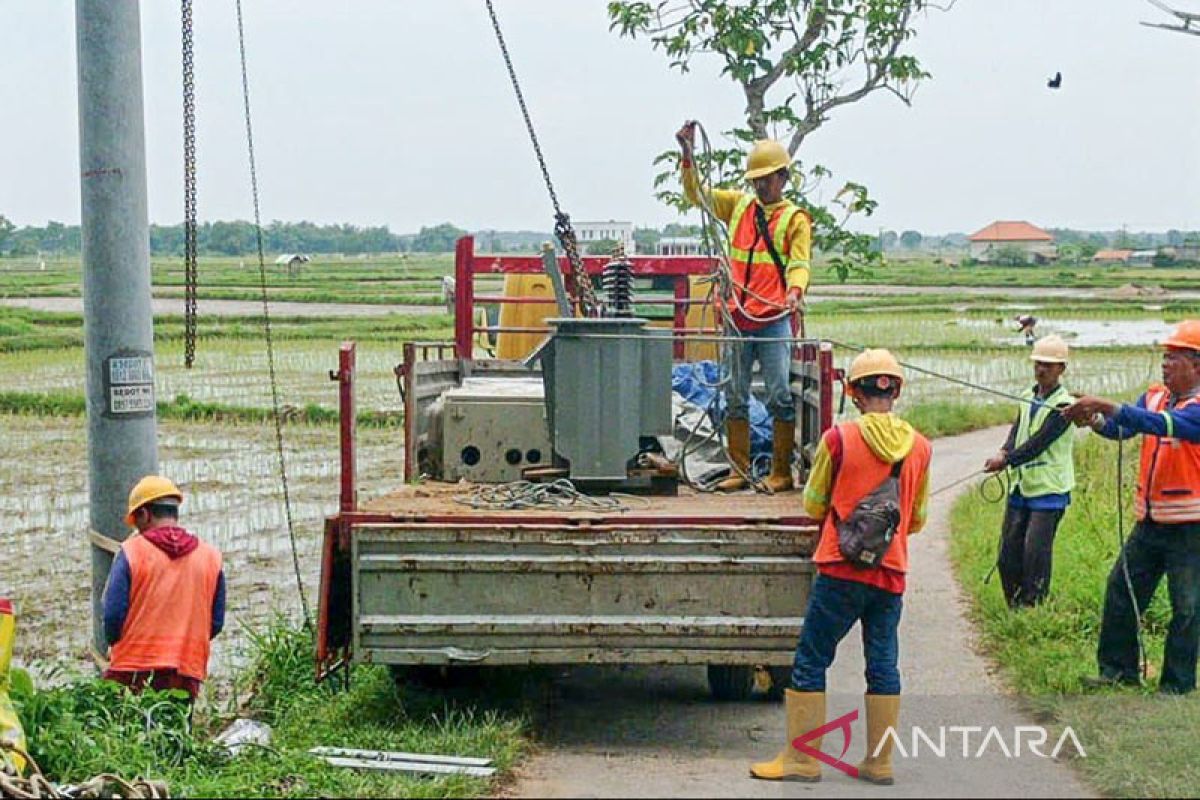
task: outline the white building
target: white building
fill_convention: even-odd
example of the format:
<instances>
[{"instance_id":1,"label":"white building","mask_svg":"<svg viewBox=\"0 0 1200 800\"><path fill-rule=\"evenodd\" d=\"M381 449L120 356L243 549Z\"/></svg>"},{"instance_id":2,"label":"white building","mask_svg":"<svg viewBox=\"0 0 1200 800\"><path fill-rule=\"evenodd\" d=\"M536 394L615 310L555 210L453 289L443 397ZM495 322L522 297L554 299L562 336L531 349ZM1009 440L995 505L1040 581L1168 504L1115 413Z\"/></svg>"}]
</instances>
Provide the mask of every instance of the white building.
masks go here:
<instances>
[{"instance_id":1,"label":"white building","mask_svg":"<svg viewBox=\"0 0 1200 800\"><path fill-rule=\"evenodd\" d=\"M676 256L692 256L704 254L704 242L698 237L683 236L685 237L663 237L659 239L657 247L659 255Z\"/></svg>"},{"instance_id":2,"label":"white building","mask_svg":"<svg viewBox=\"0 0 1200 800\"><path fill-rule=\"evenodd\" d=\"M608 220L610 221L589 221L573 223L577 240L585 249L588 244L608 240L614 241L622 244L626 255L635 255L635 244L633 236L634 227L632 222Z\"/></svg>"},{"instance_id":3,"label":"white building","mask_svg":"<svg viewBox=\"0 0 1200 800\"><path fill-rule=\"evenodd\" d=\"M1020 250L1028 262L1040 262L1052 260L1058 256L1053 237L1044 230L1025 221L996 221L968 237L970 245L970 256L978 261L987 262L992 261L1001 250Z\"/></svg>"}]
</instances>

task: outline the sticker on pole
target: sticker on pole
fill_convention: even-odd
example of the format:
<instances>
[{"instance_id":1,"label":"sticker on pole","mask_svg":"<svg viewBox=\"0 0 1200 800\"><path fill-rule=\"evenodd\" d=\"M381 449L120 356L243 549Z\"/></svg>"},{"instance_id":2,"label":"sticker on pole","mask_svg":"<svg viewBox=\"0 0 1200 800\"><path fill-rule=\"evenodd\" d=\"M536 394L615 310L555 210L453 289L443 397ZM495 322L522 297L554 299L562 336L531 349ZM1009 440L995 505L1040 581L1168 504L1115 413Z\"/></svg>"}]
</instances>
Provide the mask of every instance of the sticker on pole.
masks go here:
<instances>
[{"instance_id":1,"label":"sticker on pole","mask_svg":"<svg viewBox=\"0 0 1200 800\"><path fill-rule=\"evenodd\" d=\"M105 359L103 366L103 374L105 390L105 416L123 418L153 416L155 412L154 373L153 354L143 351L121 351Z\"/></svg>"}]
</instances>

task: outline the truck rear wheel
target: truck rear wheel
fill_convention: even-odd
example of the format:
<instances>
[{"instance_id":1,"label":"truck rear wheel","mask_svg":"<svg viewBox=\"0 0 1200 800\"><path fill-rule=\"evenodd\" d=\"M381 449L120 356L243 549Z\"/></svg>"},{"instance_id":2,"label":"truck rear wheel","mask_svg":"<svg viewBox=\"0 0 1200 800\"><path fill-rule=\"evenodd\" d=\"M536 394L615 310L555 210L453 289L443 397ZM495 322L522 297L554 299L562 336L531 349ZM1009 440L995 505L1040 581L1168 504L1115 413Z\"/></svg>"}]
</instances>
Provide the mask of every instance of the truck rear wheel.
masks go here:
<instances>
[{"instance_id":1,"label":"truck rear wheel","mask_svg":"<svg viewBox=\"0 0 1200 800\"><path fill-rule=\"evenodd\" d=\"M751 666L715 664L707 666L707 676L710 693L715 700L722 701L745 701L752 697L755 687L755 668Z\"/></svg>"}]
</instances>

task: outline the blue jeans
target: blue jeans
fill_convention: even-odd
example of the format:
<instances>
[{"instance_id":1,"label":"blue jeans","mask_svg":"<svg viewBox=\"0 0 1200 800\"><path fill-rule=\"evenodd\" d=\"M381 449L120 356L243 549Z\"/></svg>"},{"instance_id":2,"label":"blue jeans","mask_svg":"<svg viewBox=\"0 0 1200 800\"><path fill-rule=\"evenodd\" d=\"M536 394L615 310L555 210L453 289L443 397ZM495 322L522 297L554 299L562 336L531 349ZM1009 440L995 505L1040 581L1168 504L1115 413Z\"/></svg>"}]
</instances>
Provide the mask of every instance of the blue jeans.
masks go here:
<instances>
[{"instance_id":1,"label":"blue jeans","mask_svg":"<svg viewBox=\"0 0 1200 800\"><path fill-rule=\"evenodd\" d=\"M867 694L884 695L899 695L900 690L898 627L902 610L902 596L868 585L818 574L813 584L795 657L791 681L793 690L809 692L825 692L826 672L833 662L837 646L857 621L861 621L866 667Z\"/></svg>"},{"instance_id":2,"label":"blue jeans","mask_svg":"<svg viewBox=\"0 0 1200 800\"><path fill-rule=\"evenodd\" d=\"M765 405L775 420L790 422L795 421L795 410L789 384L792 328L790 319L784 318L755 331L732 331L731 335L743 336L743 341L726 343L729 384L725 391L728 419L749 420L749 406L753 363L757 360L766 386ZM762 341L776 338L782 341Z\"/></svg>"}]
</instances>

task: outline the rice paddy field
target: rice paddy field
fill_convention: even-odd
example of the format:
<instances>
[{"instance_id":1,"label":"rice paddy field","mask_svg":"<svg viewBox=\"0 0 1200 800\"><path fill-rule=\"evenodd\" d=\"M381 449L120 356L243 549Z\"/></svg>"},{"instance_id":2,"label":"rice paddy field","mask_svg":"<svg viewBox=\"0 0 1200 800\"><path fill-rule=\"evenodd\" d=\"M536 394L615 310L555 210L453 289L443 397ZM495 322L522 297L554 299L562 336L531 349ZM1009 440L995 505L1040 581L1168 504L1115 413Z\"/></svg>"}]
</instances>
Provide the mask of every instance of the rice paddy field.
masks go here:
<instances>
[{"instance_id":1,"label":"rice paddy field","mask_svg":"<svg viewBox=\"0 0 1200 800\"><path fill-rule=\"evenodd\" d=\"M1028 351L1011 318L1020 310L1039 316L1038 334L1060 333L1074 348L1067 381L1072 390L1125 397L1157 377L1159 356L1153 345L1181 318L1200 316L1200 306L1179 292L1116 299L1081 292L1079 297L1006 295L1011 273L1032 274L1030 270L1010 270L1008 275L989 275L995 290L958 291L946 280L915 295L838 295L810 305L808 333L837 342L837 364L846 367L857 345L890 347L908 364L1013 394L1032 382ZM0 416L0 514L0 595L14 598L21 618L16 657L23 664L83 665L90 632L86 434L84 417L45 404ZM258 421L195 422L161 419L158 426L161 471L175 479L187 493L183 524L222 548L228 564L230 632L216 649L215 675L226 674L237 630L281 612L294 618L299 614L272 425ZM394 373L404 341L449 339L452 321L446 314L399 315L289 316L273 320L281 401L290 406L336 410L336 386L329 378L341 340L358 340L358 410L397 413L403 408ZM202 318L195 369L183 369L182 319L167 315L156 320L157 393L160 401L185 396L194 401L247 409L269 409L271 397L260 321L252 316ZM403 259L349 259L310 263L294 277L273 266L269 277L272 298L297 302L442 305L441 278L453 269L449 256L416 256ZM0 306L0 389L6 396L43 395L83 398L85 365L81 314L40 312ZM306 595L314 600L323 517L336 511L338 492L337 426L291 422L284 429L288 474ZM359 492L364 498L393 488L402 480L402 427L359 427ZM78 264L7 263L0 259L0 298L79 297ZM201 265L201 311L205 298L258 299L257 266L226 258ZM913 370L900 410L948 401L978 405L1010 401ZM181 266L164 262L154 265L155 296L170 297L182 293ZM1119 285L1125 277L1114 274L1083 280L1082 285Z\"/></svg>"}]
</instances>

